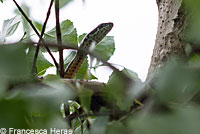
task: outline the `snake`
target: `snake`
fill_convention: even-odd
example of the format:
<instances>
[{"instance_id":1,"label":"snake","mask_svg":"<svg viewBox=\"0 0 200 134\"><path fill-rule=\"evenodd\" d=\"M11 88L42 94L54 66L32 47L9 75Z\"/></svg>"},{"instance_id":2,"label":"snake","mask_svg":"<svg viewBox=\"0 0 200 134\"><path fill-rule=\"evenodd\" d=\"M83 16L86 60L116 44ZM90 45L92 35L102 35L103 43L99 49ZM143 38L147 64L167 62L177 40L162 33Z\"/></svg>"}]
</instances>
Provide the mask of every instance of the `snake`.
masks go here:
<instances>
[{"instance_id":1,"label":"snake","mask_svg":"<svg viewBox=\"0 0 200 134\"><path fill-rule=\"evenodd\" d=\"M85 51L89 51L91 47L95 44L95 46L110 32L113 26L113 23L111 22L107 22L109 23L102 23L100 24L94 29L86 35L80 44L80 49ZM82 51L78 51L75 56L71 63L70 63L66 69L65 73L64 74L64 78L73 79L75 77L84 61L87 55L88 54Z\"/></svg>"}]
</instances>

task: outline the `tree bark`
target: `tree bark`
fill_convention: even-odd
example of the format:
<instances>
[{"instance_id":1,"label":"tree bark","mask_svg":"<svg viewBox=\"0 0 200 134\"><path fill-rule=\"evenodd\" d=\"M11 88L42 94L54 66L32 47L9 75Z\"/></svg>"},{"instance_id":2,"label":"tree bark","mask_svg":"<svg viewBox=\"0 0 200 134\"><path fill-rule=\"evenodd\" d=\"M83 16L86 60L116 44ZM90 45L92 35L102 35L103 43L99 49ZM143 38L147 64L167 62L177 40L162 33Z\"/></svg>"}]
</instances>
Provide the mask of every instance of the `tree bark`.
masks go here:
<instances>
[{"instance_id":1,"label":"tree bark","mask_svg":"<svg viewBox=\"0 0 200 134\"><path fill-rule=\"evenodd\" d=\"M148 79L150 78L157 73L158 69L159 69L165 65L166 61L168 61L169 60L171 56L183 56L185 55L185 51L184 49L186 45L186 42L182 40L181 35L186 25L186 21L187 17L183 3L184 0L156 0L159 12L157 32L155 44L152 56L147 78Z\"/></svg>"}]
</instances>

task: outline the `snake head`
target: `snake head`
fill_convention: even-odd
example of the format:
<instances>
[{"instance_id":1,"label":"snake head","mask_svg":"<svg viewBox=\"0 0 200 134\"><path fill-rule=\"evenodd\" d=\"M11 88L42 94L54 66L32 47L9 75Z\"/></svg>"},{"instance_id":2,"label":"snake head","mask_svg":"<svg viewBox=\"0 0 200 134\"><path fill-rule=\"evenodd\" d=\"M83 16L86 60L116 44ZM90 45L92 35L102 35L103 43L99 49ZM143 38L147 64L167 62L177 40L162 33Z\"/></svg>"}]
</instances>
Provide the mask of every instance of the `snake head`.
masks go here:
<instances>
[{"instance_id":1,"label":"snake head","mask_svg":"<svg viewBox=\"0 0 200 134\"><path fill-rule=\"evenodd\" d=\"M112 28L113 27L113 23L111 22L107 22L109 23L102 23L100 24L93 30L87 35L87 37L93 40L97 43L101 41L108 33Z\"/></svg>"},{"instance_id":2,"label":"snake head","mask_svg":"<svg viewBox=\"0 0 200 134\"><path fill-rule=\"evenodd\" d=\"M94 46L103 39L112 28L113 27L113 23L103 23L99 25L93 30L88 34L86 36L83 40L81 44L80 43L80 48L86 51L87 51L91 50L92 46ZM86 53L79 51L78 52L72 62L70 63L65 72L65 76L63 77L68 78L74 78L81 66L84 61L84 60L87 55Z\"/></svg>"}]
</instances>

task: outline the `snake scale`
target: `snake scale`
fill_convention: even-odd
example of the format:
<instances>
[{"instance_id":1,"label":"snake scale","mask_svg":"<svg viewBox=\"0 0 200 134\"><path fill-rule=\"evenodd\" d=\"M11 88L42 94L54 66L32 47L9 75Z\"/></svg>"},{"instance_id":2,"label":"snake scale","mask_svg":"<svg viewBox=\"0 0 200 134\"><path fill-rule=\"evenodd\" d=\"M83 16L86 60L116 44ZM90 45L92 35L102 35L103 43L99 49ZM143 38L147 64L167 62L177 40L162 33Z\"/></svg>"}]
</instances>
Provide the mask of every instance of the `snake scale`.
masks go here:
<instances>
[{"instance_id":1,"label":"snake scale","mask_svg":"<svg viewBox=\"0 0 200 134\"><path fill-rule=\"evenodd\" d=\"M87 34L83 40L80 45L80 49L84 50L85 51L89 51L93 43L96 45L105 37L112 28L113 27L113 23L109 22L110 23L102 23L100 24L94 29L89 33ZM68 66L65 72L64 77L64 78L68 78L70 79L74 78L81 66L85 59L87 55L86 53L79 51L78 51L75 57L72 61Z\"/></svg>"}]
</instances>

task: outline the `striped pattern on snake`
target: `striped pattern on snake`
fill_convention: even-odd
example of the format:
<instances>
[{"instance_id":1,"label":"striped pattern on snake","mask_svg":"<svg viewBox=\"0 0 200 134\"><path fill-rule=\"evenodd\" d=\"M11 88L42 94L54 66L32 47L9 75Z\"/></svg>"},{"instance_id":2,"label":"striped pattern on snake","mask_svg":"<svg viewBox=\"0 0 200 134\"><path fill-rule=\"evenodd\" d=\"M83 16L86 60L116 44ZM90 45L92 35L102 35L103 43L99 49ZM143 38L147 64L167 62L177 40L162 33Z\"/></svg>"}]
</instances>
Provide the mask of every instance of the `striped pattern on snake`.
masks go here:
<instances>
[{"instance_id":1,"label":"striped pattern on snake","mask_svg":"<svg viewBox=\"0 0 200 134\"><path fill-rule=\"evenodd\" d=\"M110 23L103 23L99 25L93 30L89 33L87 34L83 40L80 45L80 49L83 49L85 51L89 51L91 46L93 44L97 45L108 33L112 28L113 27L113 23L109 22ZM75 57L72 61L68 66L65 72L64 78L68 78L70 79L74 78L81 66L85 59L87 55L86 53L79 51L78 51Z\"/></svg>"}]
</instances>

